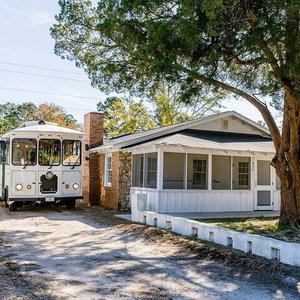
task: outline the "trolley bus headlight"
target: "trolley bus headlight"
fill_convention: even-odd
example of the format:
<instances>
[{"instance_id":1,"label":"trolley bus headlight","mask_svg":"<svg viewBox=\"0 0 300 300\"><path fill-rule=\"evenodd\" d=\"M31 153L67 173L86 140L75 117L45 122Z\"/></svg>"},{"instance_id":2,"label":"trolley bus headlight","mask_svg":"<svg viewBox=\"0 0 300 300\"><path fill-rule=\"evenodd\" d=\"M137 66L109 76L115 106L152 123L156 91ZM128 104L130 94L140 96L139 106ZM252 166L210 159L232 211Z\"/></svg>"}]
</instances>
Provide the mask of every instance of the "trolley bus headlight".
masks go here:
<instances>
[{"instance_id":1,"label":"trolley bus headlight","mask_svg":"<svg viewBox=\"0 0 300 300\"><path fill-rule=\"evenodd\" d=\"M16 184L15 189L18 191L22 190L23 187L22 184Z\"/></svg>"},{"instance_id":2,"label":"trolley bus headlight","mask_svg":"<svg viewBox=\"0 0 300 300\"><path fill-rule=\"evenodd\" d=\"M32 188L31 184L28 184L27 186L27 190L28 188L29 190Z\"/></svg>"},{"instance_id":3,"label":"trolley bus headlight","mask_svg":"<svg viewBox=\"0 0 300 300\"><path fill-rule=\"evenodd\" d=\"M53 173L50 171L48 171L45 175L45 177L49 180L51 180L53 177Z\"/></svg>"},{"instance_id":4,"label":"trolley bus headlight","mask_svg":"<svg viewBox=\"0 0 300 300\"><path fill-rule=\"evenodd\" d=\"M79 184L77 183L73 183L72 187L74 187L72 188L76 190L79 189Z\"/></svg>"}]
</instances>

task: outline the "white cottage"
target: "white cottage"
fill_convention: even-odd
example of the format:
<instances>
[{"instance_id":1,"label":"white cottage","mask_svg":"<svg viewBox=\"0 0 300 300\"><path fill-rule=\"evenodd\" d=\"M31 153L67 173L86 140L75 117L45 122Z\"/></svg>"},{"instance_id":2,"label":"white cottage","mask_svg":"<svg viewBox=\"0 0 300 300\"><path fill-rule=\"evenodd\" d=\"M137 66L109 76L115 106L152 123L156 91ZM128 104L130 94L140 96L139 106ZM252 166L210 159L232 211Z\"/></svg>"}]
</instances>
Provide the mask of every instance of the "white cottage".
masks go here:
<instances>
[{"instance_id":1,"label":"white cottage","mask_svg":"<svg viewBox=\"0 0 300 300\"><path fill-rule=\"evenodd\" d=\"M103 158L100 164L100 172L103 176L100 200L103 203L115 193L116 202L120 198L118 194L121 188L120 179L125 178L120 171L124 165L124 160L120 165L120 158L124 154L131 157L131 177L126 177L130 195L138 195L146 201L146 210L162 213L199 212L241 212L261 210L279 210L280 202L279 182L274 170L271 166L270 162L275 153L272 141L268 130L247 118L233 111L229 111L200 119L147 131L118 137L107 141L104 145L94 148L92 152L101 153Z\"/></svg>"}]
</instances>

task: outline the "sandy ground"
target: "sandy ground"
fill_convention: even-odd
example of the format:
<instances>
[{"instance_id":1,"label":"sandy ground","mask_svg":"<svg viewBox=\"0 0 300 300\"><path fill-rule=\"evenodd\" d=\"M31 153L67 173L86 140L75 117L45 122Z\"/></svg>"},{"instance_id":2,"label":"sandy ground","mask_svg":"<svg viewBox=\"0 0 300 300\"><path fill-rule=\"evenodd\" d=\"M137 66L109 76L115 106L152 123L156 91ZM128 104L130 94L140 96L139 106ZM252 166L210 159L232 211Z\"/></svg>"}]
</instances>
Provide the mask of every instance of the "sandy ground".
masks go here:
<instances>
[{"instance_id":1,"label":"sandy ground","mask_svg":"<svg viewBox=\"0 0 300 300\"><path fill-rule=\"evenodd\" d=\"M25 209L15 212L9 212L4 207L0 207L1 261L0 266L0 299L300 299L300 295L297 291L297 276L297 268L290 271L280 264L269 265L270 271L260 267L259 271L251 270L246 267L244 261L250 266L251 257L242 257L240 267L233 261L227 264L221 263L231 250L219 250L214 246L189 240L164 231L115 219L111 213L99 208L79 208L74 211L52 208ZM214 258L214 254L223 253L222 259ZM237 258L241 254L234 254Z\"/></svg>"}]
</instances>

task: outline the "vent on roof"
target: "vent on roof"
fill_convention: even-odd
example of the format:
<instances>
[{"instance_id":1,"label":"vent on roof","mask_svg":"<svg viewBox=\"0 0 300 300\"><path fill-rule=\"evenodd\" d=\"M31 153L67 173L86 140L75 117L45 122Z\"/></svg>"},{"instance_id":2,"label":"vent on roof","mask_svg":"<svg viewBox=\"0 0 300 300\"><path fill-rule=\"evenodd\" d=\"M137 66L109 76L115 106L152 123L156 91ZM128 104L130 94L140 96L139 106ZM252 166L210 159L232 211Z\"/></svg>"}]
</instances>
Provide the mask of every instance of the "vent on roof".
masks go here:
<instances>
[{"instance_id":1,"label":"vent on roof","mask_svg":"<svg viewBox=\"0 0 300 300\"><path fill-rule=\"evenodd\" d=\"M222 119L222 129L224 130L228 130L229 126L229 121L226 119Z\"/></svg>"},{"instance_id":2,"label":"vent on roof","mask_svg":"<svg viewBox=\"0 0 300 300\"><path fill-rule=\"evenodd\" d=\"M45 125L46 124L44 120L41 120L37 123L40 125Z\"/></svg>"}]
</instances>

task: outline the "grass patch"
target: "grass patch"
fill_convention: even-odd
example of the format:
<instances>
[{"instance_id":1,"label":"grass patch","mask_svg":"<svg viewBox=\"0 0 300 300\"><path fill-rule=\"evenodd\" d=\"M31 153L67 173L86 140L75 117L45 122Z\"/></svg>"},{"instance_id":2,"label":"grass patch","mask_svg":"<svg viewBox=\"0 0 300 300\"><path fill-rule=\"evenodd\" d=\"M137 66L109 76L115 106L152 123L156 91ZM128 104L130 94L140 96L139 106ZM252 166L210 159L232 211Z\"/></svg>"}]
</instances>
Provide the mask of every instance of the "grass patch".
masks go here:
<instances>
[{"instance_id":1,"label":"grass patch","mask_svg":"<svg viewBox=\"0 0 300 300\"><path fill-rule=\"evenodd\" d=\"M278 223L279 220L278 217L260 217L256 218L236 218L214 219L197 219L196 221L207 223L223 227L241 232L246 232L246 233L262 235L274 238L291 242L295 242L300 243L300 231L294 229L289 226L279 226Z\"/></svg>"}]
</instances>

